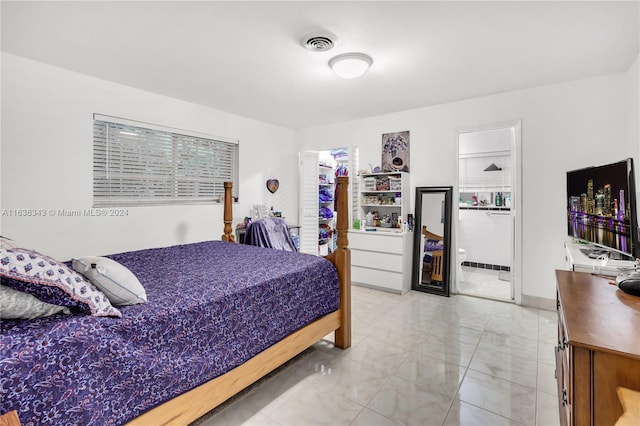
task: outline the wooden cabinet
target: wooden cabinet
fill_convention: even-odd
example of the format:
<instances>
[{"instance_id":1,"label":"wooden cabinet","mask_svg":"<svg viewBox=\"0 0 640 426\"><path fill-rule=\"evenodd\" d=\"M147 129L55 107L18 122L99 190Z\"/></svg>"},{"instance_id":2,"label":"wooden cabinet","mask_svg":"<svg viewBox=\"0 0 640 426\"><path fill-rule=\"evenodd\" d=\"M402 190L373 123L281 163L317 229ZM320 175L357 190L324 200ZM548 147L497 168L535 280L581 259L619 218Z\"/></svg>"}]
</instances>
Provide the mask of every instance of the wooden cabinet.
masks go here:
<instances>
[{"instance_id":1,"label":"wooden cabinet","mask_svg":"<svg viewBox=\"0 0 640 426\"><path fill-rule=\"evenodd\" d=\"M640 390L640 297L627 295L605 279L586 273L557 270L557 274L558 345L556 349L556 373L561 425L594 425L601 426L614 425L624 412L617 394L617 387Z\"/></svg>"}]
</instances>

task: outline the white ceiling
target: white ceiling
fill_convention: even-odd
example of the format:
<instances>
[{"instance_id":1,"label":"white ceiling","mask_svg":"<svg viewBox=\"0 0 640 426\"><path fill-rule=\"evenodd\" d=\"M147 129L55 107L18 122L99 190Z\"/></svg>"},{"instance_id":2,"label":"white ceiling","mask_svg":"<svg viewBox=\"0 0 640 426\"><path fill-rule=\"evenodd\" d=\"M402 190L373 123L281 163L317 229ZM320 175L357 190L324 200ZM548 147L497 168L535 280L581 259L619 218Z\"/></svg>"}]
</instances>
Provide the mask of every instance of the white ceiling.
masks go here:
<instances>
[{"instance_id":1,"label":"white ceiling","mask_svg":"<svg viewBox=\"0 0 640 426\"><path fill-rule=\"evenodd\" d=\"M375 115L575 79L626 71L639 53L640 2L547 1L527 2L444 1L268 2L163 1L65 2L2 1L2 50L97 77L291 128L304 127ZM346 81L335 76L326 64L332 56L351 51L366 52L375 60L369 72L359 79ZM315 30L328 30L339 37L335 49L322 53L305 50L299 42L302 35Z\"/></svg>"}]
</instances>

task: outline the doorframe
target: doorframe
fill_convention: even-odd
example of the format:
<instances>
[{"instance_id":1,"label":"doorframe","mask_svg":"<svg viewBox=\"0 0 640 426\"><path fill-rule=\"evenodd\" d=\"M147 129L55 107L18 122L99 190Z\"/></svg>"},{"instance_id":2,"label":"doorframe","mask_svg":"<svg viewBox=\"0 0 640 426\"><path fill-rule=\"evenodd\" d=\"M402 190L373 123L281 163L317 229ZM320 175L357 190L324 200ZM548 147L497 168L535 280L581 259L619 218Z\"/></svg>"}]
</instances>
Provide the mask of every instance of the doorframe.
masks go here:
<instances>
[{"instance_id":1,"label":"doorframe","mask_svg":"<svg viewBox=\"0 0 640 426\"><path fill-rule=\"evenodd\" d=\"M522 305L522 288L523 284L522 257L523 253L522 234L522 218L523 214L522 189L522 119L516 119L474 126L467 126L454 129L455 160L456 184L454 188L454 200L459 200L459 135L466 133L510 128L514 129L514 136L511 147L512 151L512 189L511 193L512 207L516 209L513 218L512 263L511 277L512 281L512 298L515 304ZM458 238L459 208L458 202L453 202L453 217L453 237L455 242L454 249L455 256L451 256L456 262L453 266L453 271L457 271L457 267L459 263ZM459 294L457 273L454 272L452 291Z\"/></svg>"}]
</instances>

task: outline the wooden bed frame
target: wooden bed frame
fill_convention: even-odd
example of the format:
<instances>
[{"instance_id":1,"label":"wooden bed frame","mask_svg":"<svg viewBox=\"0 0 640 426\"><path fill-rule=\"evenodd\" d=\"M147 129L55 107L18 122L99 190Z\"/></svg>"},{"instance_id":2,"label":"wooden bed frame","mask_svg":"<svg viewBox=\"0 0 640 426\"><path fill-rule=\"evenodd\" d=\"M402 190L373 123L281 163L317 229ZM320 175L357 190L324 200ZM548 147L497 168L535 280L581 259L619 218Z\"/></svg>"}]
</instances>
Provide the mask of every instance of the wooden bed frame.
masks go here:
<instances>
[{"instance_id":1,"label":"wooden bed frame","mask_svg":"<svg viewBox=\"0 0 640 426\"><path fill-rule=\"evenodd\" d=\"M323 317L291 334L285 338L229 372L176 397L154 408L129 422L128 425L149 426L147 425L187 424L197 419L308 348L328 334L334 332L335 347L345 349L351 346L351 277L350 272L351 262L348 244L348 177L337 177L337 192L338 196L337 225L338 236L337 249L325 258L336 266L340 283L340 302L338 310ZM235 242L232 232L232 207L231 182L225 182L224 233L221 237L222 241Z\"/></svg>"},{"instance_id":2,"label":"wooden bed frame","mask_svg":"<svg viewBox=\"0 0 640 426\"><path fill-rule=\"evenodd\" d=\"M443 280L443 250L436 250L438 251L431 252L432 256L431 277L433 280L442 282ZM443 237L433 233L427 230L426 226L422 226L422 234L428 239L439 241L443 241Z\"/></svg>"}]
</instances>

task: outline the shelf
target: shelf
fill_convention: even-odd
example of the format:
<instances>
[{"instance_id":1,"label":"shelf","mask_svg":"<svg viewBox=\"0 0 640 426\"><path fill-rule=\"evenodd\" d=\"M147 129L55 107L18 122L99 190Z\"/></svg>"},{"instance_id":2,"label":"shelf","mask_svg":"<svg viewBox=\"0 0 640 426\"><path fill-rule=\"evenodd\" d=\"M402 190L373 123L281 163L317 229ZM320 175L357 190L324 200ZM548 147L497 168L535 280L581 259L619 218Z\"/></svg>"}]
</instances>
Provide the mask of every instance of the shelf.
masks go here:
<instances>
[{"instance_id":1,"label":"shelf","mask_svg":"<svg viewBox=\"0 0 640 426\"><path fill-rule=\"evenodd\" d=\"M459 209L462 210L471 210L492 211L510 211L511 209L510 207L502 206L492 206L494 205L486 206L479 206L459 205Z\"/></svg>"},{"instance_id":2,"label":"shelf","mask_svg":"<svg viewBox=\"0 0 640 426\"><path fill-rule=\"evenodd\" d=\"M350 229L349 232L352 233L372 234L381 235L379 234L398 236L403 236L408 233L399 228L394 228L372 227L376 230L367 231L366 229Z\"/></svg>"},{"instance_id":3,"label":"shelf","mask_svg":"<svg viewBox=\"0 0 640 426\"><path fill-rule=\"evenodd\" d=\"M407 172L396 171L394 172L387 172L369 173L365 173L358 175L361 177L366 177L370 176L372 177L381 176L396 175L400 175Z\"/></svg>"},{"instance_id":4,"label":"shelf","mask_svg":"<svg viewBox=\"0 0 640 426\"><path fill-rule=\"evenodd\" d=\"M367 232L394 232L401 233L402 229L398 227L389 227L375 226L373 227L365 227L364 231ZM369 228L371 230L366 230Z\"/></svg>"},{"instance_id":5,"label":"shelf","mask_svg":"<svg viewBox=\"0 0 640 426\"><path fill-rule=\"evenodd\" d=\"M400 208L403 206L399 204L361 204L362 207L393 207Z\"/></svg>"},{"instance_id":6,"label":"shelf","mask_svg":"<svg viewBox=\"0 0 640 426\"><path fill-rule=\"evenodd\" d=\"M398 190L363 190L359 192L364 193L373 193L377 194L384 193L400 193L403 191L400 189L396 189Z\"/></svg>"}]
</instances>

